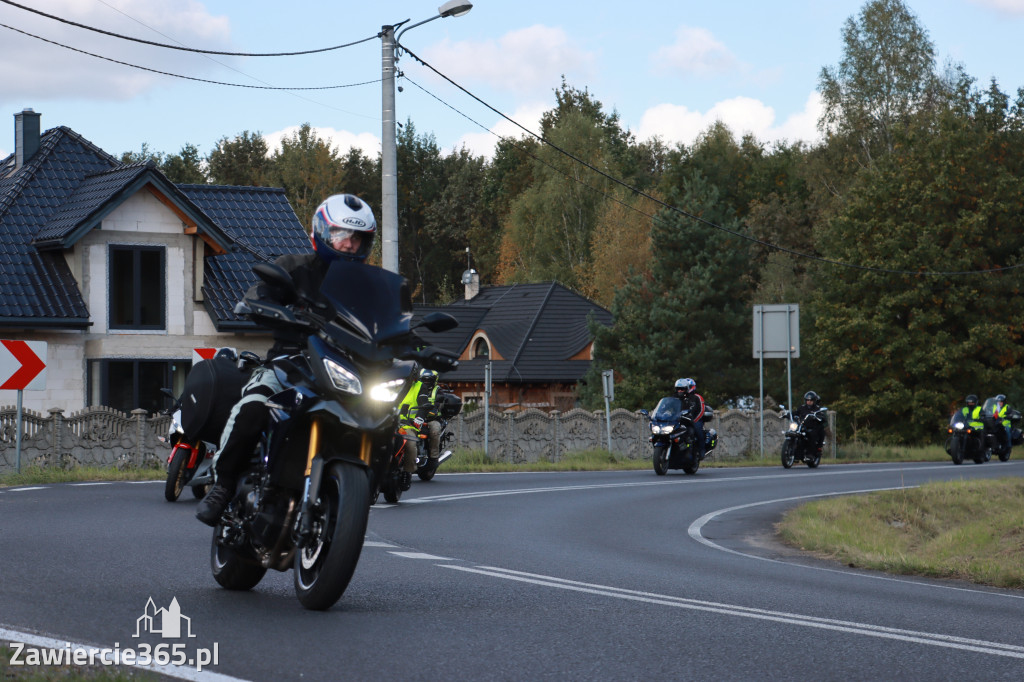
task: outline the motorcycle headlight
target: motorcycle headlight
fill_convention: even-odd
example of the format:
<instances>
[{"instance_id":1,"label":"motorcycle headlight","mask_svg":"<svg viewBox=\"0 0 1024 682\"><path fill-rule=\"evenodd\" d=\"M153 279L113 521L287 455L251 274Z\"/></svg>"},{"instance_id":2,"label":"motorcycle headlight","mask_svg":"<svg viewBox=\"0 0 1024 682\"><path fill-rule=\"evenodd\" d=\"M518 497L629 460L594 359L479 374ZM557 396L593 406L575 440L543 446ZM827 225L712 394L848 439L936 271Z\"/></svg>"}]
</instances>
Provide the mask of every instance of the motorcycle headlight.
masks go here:
<instances>
[{"instance_id":1,"label":"motorcycle headlight","mask_svg":"<svg viewBox=\"0 0 1024 682\"><path fill-rule=\"evenodd\" d=\"M789 425L789 431L793 432L798 430L798 426L795 422L791 422Z\"/></svg>"},{"instance_id":2,"label":"motorcycle headlight","mask_svg":"<svg viewBox=\"0 0 1024 682\"><path fill-rule=\"evenodd\" d=\"M329 377L334 387L340 391L356 395L360 395L362 392L361 382L357 376L349 370L329 358L324 358L323 363Z\"/></svg>"},{"instance_id":3,"label":"motorcycle headlight","mask_svg":"<svg viewBox=\"0 0 1024 682\"><path fill-rule=\"evenodd\" d=\"M381 383L372 387L370 394L370 399L381 402L394 402L399 398L400 392L404 382L401 378Z\"/></svg>"},{"instance_id":4,"label":"motorcycle headlight","mask_svg":"<svg viewBox=\"0 0 1024 682\"><path fill-rule=\"evenodd\" d=\"M959 431L964 429L965 428L965 424L961 423L954 423L953 428Z\"/></svg>"}]
</instances>

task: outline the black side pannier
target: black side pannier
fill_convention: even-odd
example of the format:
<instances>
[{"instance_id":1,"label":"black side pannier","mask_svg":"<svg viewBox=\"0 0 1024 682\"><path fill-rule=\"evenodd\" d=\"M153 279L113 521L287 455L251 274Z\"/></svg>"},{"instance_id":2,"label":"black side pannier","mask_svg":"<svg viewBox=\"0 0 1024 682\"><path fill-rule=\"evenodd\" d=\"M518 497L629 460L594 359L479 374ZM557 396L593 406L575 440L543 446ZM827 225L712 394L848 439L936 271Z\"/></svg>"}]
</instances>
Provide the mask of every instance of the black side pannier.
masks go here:
<instances>
[{"instance_id":1,"label":"black side pannier","mask_svg":"<svg viewBox=\"0 0 1024 682\"><path fill-rule=\"evenodd\" d=\"M237 364L221 356L195 363L187 378L181 400L181 424L188 440L200 440L217 444L232 408L239 400L242 390L250 377L251 371L238 369Z\"/></svg>"},{"instance_id":2,"label":"black side pannier","mask_svg":"<svg viewBox=\"0 0 1024 682\"><path fill-rule=\"evenodd\" d=\"M444 393L440 395L440 414L446 419L452 419L460 413L462 408L462 401L457 395L450 393Z\"/></svg>"}]
</instances>

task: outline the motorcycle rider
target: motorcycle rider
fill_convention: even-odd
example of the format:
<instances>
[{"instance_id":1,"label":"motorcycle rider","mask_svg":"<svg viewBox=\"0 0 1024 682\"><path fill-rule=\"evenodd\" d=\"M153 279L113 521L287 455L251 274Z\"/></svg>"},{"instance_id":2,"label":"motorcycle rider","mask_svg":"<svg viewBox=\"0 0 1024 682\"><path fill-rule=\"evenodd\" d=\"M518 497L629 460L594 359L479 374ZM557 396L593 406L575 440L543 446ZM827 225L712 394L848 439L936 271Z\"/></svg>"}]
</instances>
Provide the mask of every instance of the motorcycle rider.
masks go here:
<instances>
[{"instance_id":1,"label":"motorcycle rider","mask_svg":"<svg viewBox=\"0 0 1024 682\"><path fill-rule=\"evenodd\" d=\"M969 426L973 429L977 443L977 447L982 450L984 449L984 425L982 419L982 409L978 402L978 397L974 394L968 394L965 399L965 406L960 410L967 421Z\"/></svg>"},{"instance_id":2,"label":"motorcycle rider","mask_svg":"<svg viewBox=\"0 0 1024 682\"><path fill-rule=\"evenodd\" d=\"M996 436L1000 441L1001 445L1004 449L1009 447L1011 439L1011 422L1007 417L1008 406L1006 404L1006 396L1003 394L997 394L994 399L993 413L991 415L995 429ZM1002 429L997 428L1002 425Z\"/></svg>"},{"instance_id":3,"label":"motorcycle rider","mask_svg":"<svg viewBox=\"0 0 1024 682\"><path fill-rule=\"evenodd\" d=\"M439 407L437 403L437 372L422 368L417 382L412 385L402 400L399 407L400 421L400 429L406 432L406 439L409 444L403 456L403 471L400 476L399 481L402 491L408 490L411 484L411 474L416 471L416 455L420 430L425 427L428 433L428 458L435 463L439 455L439 446L441 426L437 419L439 415Z\"/></svg>"},{"instance_id":4,"label":"motorcycle rider","mask_svg":"<svg viewBox=\"0 0 1024 682\"><path fill-rule=\"evenodd\" d=\"M706 439L703 422L705 411L705 404L701 395L696 392L696 382L690 378L681 378L675 382L674 392L676 397L680 399L682 406L681 416L685 416L691 419L695 430L697 453L698 459L703 459L706 447Z\"/></svg>"},{"instance_id":5,"label":"motorcycle rider","mask_svg":"<svg viewBox=\"0 0 1024 682\"><path fill-rule=\"evenodd\" d=\"M804 404L797 408L795 414L798 419L803 420L807 415L818 412L820 408L820 396L812 390L805 393L804 398ZM806 422L806 430L813 439L818 452L821 452L824 440L824 423L821 421L811 419Z\"/></svg>"},{"instance_id":6,"label":"motorcycle rider","mask_svg":"<svg viewBox=\"0 0 1024 682\"><path fill-rule=\"evenodd\" d=\"M351 194L331 195L317 207L311 222L312 253L282 255L273 262L289 272L298 290L314 300L320 299L320 287L331 263L339 258L355 261L364 261L372 249L376 228L376 221L370 208L364 201ZM196 518L206 524L214 527L234 494L238 477L251 457L269 418L266 403L269 397L283 389L268 362L254 370L239 399L232 409L224 429L214 462L215 484L198 505ZM298 352L306 346L305 334L292 330L273 329L274 341L266 360ZM280 301L281 293L261 280L248 291L243 299Z\"/></svg>"}]
</instances>

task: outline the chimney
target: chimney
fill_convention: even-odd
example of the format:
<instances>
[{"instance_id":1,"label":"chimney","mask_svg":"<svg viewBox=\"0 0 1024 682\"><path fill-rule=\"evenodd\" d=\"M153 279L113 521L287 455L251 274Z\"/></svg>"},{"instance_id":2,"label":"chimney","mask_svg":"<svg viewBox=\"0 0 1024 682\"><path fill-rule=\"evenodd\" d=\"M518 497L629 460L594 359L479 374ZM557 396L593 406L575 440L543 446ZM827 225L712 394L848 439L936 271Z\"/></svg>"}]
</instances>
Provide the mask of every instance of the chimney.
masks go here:
<instances>
[{"instance_id":1,"label":"chimney","mask_svg":"<svg viewBox=\"0 0 1024 682\"><path fill-rule=\"evenodd\" d=\"M462 282L465 286L465 300L470 300L479 294L480 287L479 274L475 269L470 268L463 273L462 278Z\"/></svg>"},{"instance_id":2,"label":"chimney","mask_svg":"<svg viewBox=\"0 0 1024 682\"><path fill-rule=\"evenodd\" d=\"M15 114L15 170L19 169L33 157L40 147L40 115L28 107L20 113Z\"/></svg>"}]
</instances>

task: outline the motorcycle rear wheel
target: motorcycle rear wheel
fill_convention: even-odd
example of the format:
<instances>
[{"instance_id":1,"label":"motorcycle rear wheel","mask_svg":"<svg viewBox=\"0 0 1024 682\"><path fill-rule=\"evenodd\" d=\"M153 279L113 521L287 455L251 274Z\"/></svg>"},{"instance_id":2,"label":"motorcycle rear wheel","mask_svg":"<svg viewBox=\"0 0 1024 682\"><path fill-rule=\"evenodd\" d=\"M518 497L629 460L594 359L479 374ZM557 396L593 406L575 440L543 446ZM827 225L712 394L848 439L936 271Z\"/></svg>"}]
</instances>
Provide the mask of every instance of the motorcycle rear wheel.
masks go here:
<instances>
[{"instance_id":1,"label":"motorcycle rear wheel","mask_svg":"<svg viewBox=\"0 0 1024 682\"><path fill-rule=\"evenodd\" d=\"M313 520L317 533L310 543L296 550L294 565L294 588L300 603L309 610L326 610L340 599L347 587L356 568L363 544L369 513L369 487L366 474L354 464L336 461L330 464L323 477L320 492L320 506L323 512Z\"/></svg>"},{"instance_id":2,"label":"motorcycle rear wheel","mask_svg":"<svg viewBox=\"0 0 1024 682\"><path fill-rule=\"evenodd\" d=\"M181 494L189 479L188 471L186 465L189 455L188 449L176 447L170 463L168 467L168 472L165 487L165 499L169 502L175 502Z\"/></svg>"},{"instance_id":3,"label":"motorcycle rear wheel","mask_svg":"<svg viewBox=\"0 0 1024 682\"><path fill-rule=\"evenodd\" d=\"M1001 462L1005 462L1010 459L1012 450L1008 448L1006 451L999 454L998 457Z\"/></svg>"},{"instance_id":4,"label":"motorcycle rear wheel","mask_svg":"<svg viewBox=\"0 0 1024 682\"><path fill-rule=\"evenodd\" d=\"M267 568L242 558L237 550L218 544L218 539L221 535L222 525L218 524L214 530L211 551L211 566L214 578L225 589L236 591L246 591L251 589L259 583L265 575Z\"/></svg>"},{"instance_id":5,"label":"motorcycle rear wheel","mask_svg":"<svg viewBox=\"0 0 1024 682\"><path fill-rule=\"evenodd\" d=\"M668 470L668 449L663 446L655 446L654 448L652 460L653 460L653 467L656 475L661 476L665 475Z\"/></svg>"},{"instance_id":6,"label":"motorcycle rear wheel","mask_svg":"<svg viewBox=\"0 0 1024 682\"><path fill-rule=\"evenodd\" d=\"M787 438L783 443L781 455L781 461L782 465L786 470L793 466L795 459L795 443L791 438Z\"/></svg>"},{"instance_id":7,"label":"motorcycle rear wheel","mask_svg":"<svg viewBox=\"0 0 1024 682\"><path fill-rule=\"evenodd\" d=\"M684 464L682 468L685 474L689 475L693 475L698 471L700 460L696 459L696 455L694 454L695 459L691 462Z\"/></svg>"}]
</instances>

